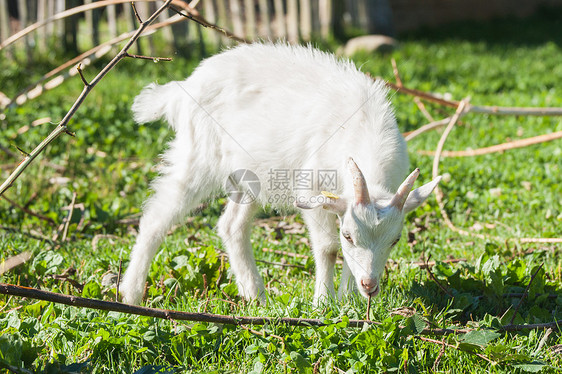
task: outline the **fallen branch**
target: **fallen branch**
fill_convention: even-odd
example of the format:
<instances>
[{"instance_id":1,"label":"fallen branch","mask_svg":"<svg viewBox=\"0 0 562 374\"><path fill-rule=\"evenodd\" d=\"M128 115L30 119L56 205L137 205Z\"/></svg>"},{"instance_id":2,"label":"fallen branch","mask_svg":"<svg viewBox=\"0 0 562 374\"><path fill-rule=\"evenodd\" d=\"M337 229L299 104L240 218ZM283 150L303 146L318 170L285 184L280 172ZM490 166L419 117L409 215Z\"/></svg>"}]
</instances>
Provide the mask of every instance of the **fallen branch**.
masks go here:
<instances>
[{"instance_id":1,"label":"fallen branch","mask_svg":"<svg viewBox=\"0 0 562 374\"><path fill-rule=\"evenodd\" d=\"M71 108L62 120L57 126L31 153L26 156L18 166L3 183L0 187L0 195L2 195L23 172L29 165L44 149L50 143L63 133L71 134L67 127L68 123L91 91L118 62L125 58L129 49L146 29L169 5L174 0L166 0L166 2L151 15L146 21L142 23L134 34L121 50L98 74L89 84L85 85L83 90Z\"/></svg>"},{"instance_id":2,"label":"fallen branch","mask_svg":"<svg viewBox=\"0 0 562 374\"><path fill-rule=\"evenodd\" d=\"M550 134L546 134L529 138L517 140L492 146L473 150L457 151L441 151L441 157L466 157L483 155L493 153L503 152L508 150L526 147L532 145L546 142L562 138L562 131L558 131ZM432 156L436 155L434 151L421 150L416 153L423 155ZM408 135L405 140L408 140Z\"/></svg>"},{"instance_id":3,"label":"fallen branch","mask_svg":"<svg viewBox=\"0 0 562 374\"><path fill-rule=\"evenodd\" d=\"M196 313L175 311L130 305L116 302L93 299L55 293L28 287L19 286L10 284L0 283L0 294L10 295L47 301L76 307L80 307L138 315L169 320L178 320L235 325L264 325L268 324L277 325L300 326L307 327L314 326L319 327L341 322L341 320L330 323L320 319L263 317L235 316L206 313ZM562 319L549 323L522 325L513 325L503 326L497 331L517 331L552 328L561 330ZM470 329L424 328L419 334L439 336L454 334L463 334L477 329ZM380 326L380 322L361 320L349 320L348 327L355 328L363 328L365 324Z\"/></svg>"},{"instance_id":4,"label":"fallen branch","mask_svg":"<svg viewBox=\"0 0 562 374\"><path fill-rule=\"evenodd\" d=\"M31 257L31 252L29 251L25 251L21 253L14 256L10 257L1 263L0 264L0 275L1 275L18 266L24 263L30 259Z\"/></svg>"},{"instance_id":5,"label":"fallen branch","mask_svg":"<svg viewBox=\"0 0 562 374\"><path fill-rule=\"evenodd\" d=\"M494 115L512 115L519 116L523 115L528 116L562 116L562 108L552 108L548 107L544 108L530 107L512 107L490 106L484 106L468 105L466 112L469 113L474 113ZM389 82L385 82L387 87L391 88L397 92L413 96L431 102L448 107L457 108L461 102L454 100L448 100L431 93L407 88L402 85L396 84Z\"/></svg>"}]
</instances>

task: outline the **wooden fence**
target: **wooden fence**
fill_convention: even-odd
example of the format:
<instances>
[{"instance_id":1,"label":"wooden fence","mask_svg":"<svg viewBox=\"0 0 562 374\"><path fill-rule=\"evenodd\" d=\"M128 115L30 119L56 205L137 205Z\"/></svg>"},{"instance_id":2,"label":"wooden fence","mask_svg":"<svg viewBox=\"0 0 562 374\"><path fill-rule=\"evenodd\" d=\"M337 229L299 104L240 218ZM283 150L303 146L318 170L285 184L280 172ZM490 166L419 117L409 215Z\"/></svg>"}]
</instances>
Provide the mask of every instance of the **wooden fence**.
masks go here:
<instances>
[{"instance_id":1,"label":"wooden fence","mask_svg":"<svg viewBox=\"0 0 562 374\"><path fill-rule=\"evenodd\" d=\"M191 2L205 19L224 28L245 39L284 39L290 42L306 41L316 38L325 39L341 32L344 25L367 32L372 23L370 0L202 0ZM23 40L26 46L34 48L46 49L49 41L61 41L65 49L83 50L136 28L136 21L129 3L124 1L118 4L108 5L67 18L50 22ZM95 3L95 0L0 0L0 42L33 23L48 20L63 11L77 6ZM225 38L216 32L201 29L192 23L162 30L165 41L176 43L203 39L211 43L226 43ZM135 4L141 17L147 17L163 1L147 0L137 0ZM170 10L168 14L161 14L160 21L174 14Z\"/></svg>"}]
</instances>

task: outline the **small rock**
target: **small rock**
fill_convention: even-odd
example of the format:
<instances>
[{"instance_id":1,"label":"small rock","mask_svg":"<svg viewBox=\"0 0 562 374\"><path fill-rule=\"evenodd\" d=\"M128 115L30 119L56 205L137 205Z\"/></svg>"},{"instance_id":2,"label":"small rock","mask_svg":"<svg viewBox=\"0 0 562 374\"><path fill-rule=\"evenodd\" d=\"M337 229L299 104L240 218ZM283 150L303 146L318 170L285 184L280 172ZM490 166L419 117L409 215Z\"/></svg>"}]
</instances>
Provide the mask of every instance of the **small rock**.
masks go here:
<instances>
[{"instance_id":1,"label":"small rock","mask_svg":"<svg viewBox=\"0 0 562 374\"><path fill-rule=\"evenodd\" d=\"M493 188L489 190L490 195L494 197L498 197L501 196L502 192L502 189L500 188Z\"/></svg>"},{"instance_id":2,"label":"small rock","mask_svg":"<svg viewBox=\"0 0 562 374\"><path fill-rule=\"evenodd\" d=\"M351 56L360 51L364 51L368 53L379 52L389 52L396 48L398 44L397 40L391 37L383 35L366 35L350 39L343 48L342 52L340 53L346 56Z\"/></svg>"}]
</instances>

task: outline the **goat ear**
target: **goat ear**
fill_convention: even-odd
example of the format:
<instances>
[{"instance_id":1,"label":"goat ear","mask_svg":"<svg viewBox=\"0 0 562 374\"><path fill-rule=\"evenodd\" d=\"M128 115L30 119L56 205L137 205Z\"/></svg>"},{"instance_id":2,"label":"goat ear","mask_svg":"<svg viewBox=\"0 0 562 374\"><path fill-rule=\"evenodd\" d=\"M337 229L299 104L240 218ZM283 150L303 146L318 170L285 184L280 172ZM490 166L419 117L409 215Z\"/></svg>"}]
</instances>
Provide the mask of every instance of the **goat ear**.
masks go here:
<instances>
[{"instance_id":1,"label":"goat ear","mask_svg":"<svg viewBox=\"0 0 562 374\"><path fill-rule=\"evenodd\" d=\"M327 210L340 216L344 214L347 208L347 203L345 199L339 198L336 199L332 198L327 198L325 194L315 196L306 202L295 202L294 205L298 208L307 210L310 209L315 209L321 207Z\"/></svg>"},{"instance_id":2,"label":"goat ear","mask_svg":"<svg viewBox=\"0 0 562 374\"><path fill-rule=\"evenodd\" d=\"M429 196L435 188L441 179L441 176L438 176L432 181L410 192L404 204L403 211L405 214L419 207Z\"/></svg>"}]
</instances>

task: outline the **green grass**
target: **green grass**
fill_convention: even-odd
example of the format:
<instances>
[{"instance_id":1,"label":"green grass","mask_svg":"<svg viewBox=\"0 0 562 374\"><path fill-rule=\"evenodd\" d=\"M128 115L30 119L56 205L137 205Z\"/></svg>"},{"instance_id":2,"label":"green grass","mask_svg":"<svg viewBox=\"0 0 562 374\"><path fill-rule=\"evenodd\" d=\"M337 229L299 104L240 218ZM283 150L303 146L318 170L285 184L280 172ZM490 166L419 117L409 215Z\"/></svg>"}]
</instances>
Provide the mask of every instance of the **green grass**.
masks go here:
<instances>
[{"instance_id":1,"label":"green grass","mask_svg":"<svg viewBox=\"0 0 562 374\"><path fill-rule=\"evenodd\" d=\"M473 158L443 159L440 171L450 176L442 184L448 213L456 225L482 233L499 236L503 240L483 240L458 235L444 226L433 197L424 206L408 216L404 238L393 251L381 294L372 304L370 319L382 322L382 326L359 329L346 328L345 320L366 317L366 300L352 298L318 309L312 308L314 265L311 260L287 258L287 262L301 267L286 267L257 263L269 290L267 307L239 300L226 260L221 261L222 247L214 228L225 199L213 200L167 237L152 265L145 306L236 315L317 318L344 322L323 327L253 326L261 335L233 326L168 321L76 308L27 299L0 296L0 362L39 372L151 373L160 372L363 372L522 372L526 371L559 372L562 360L555 346L562 344L561 332L537 330L515 333L490 333L510 322L519 299L508 294L522 293L537 269L542 264L513 322L518 324L550 322L562 318L561 245L519 244L508 237L562 237L562 144L559 140L515 150ZM137 216L157 170L158 156L172 134L163 123L140 127L131 120L130 106L134 96L149 82L184 79L198 63L197 58L163 63L123 60L92 92L69 126L76 136L56 139L5 195L32 211L53 219L54 226L0 200L0 261L24 251L32 252L32 260L0 276L0 282L13 283L69 294L114 300L114 290L101 284L105 273L117 273L121 259L126 267L130 247L134 242L136 226L122 220ZM354 59L363 71L393 80L390 58L395 57L405 86L460 98L470 96L474 105L537 106L562 107L562 43L559 20L551 12L526 20L502 20L486 24L467 23L402 37L400 48L391 55L357 55ZM453 131L444 149L458 150L481 147L562 130L561 117L501 117L470 114ZM38 118L50 117L54 123L61 119L83 87L77 77L36 100L6 112L0 124L2 146L14 144L28 152L52 130L53 124L40 125L20 134L18 130ZM260 250L266 248L310 254L306 234L289 234L277 227L275 212L265 210L252 234L257 259L272 262L282 262L282 256ZM56 55L31 63L0 58L0 90L11 96L57 63ZM432 158L418 155L417 150L435 150L440 130L420 136L409 143L411 163L422 169L419 185L431 179ZM410 97L391 94L401 131L411 131L427 122ZM444 340L458 349L420 340L415 333L424 324L430 327L465 327L482 329L473 335L449 336ZM431 271L450 294L445 293L415 262L424 256L439 261ZM62 227L74 192L77 202L66 242L60 242ZM3 179L19 160L0 151ZM428 110L438 119L454 111L427 104ZM303 225L300 216L281 217L294 226ZM448 258L464 258L468 261L452 265L440 262ZM87 68L85 75L91 79L101 66ZM416 311L410 318L396 311ZM486 356L493 364L473 353Z\"/></svg>"}]
</instances>

